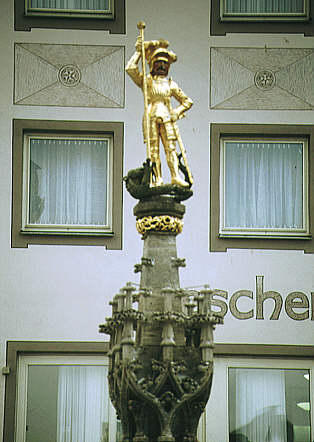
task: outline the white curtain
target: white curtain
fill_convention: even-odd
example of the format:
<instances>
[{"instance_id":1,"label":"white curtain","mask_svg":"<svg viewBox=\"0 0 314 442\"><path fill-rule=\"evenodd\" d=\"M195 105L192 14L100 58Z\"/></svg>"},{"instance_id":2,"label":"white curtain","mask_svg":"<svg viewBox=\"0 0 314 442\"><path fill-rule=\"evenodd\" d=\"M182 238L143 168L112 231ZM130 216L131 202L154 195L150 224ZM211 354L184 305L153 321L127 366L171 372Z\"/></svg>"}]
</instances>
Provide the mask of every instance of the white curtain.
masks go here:
<instances>
[{"instance_id":1,"label":"white curtain","mask_svg":"<svg viewBox=\"0 0 314 442\"><path fill-rule=\"evenodd\" d=\"M30 162L31 166L30 181L30 214L29 219L30 223L60 225L72 224L77 225L105 225L107 221L106 213L107 203L107 176L108 166L107 162L108 150L108 140L38 139L33 138L30 144Z\"/></svg>"},{"instance_id":2,"label":"white curtain","mask_svg":"<svg viewBox=\"0 0 314 442\"><path fill-rule=\"evenodd\" d=\"M106 368L98 366L60 366L59 371L58 394L57 442L108 442L109 423L108 416L108 410L109 398L107 389Z\"/></svg>"},{"instance_id":3,"label":"white curtain","mask_svg":"<svg viewBox=\"0 0 314 442\"><path fill-rule=\"evenodd\" d=\"M245 143L225 142L225 227L262 228L302 228L303 220L303 154L302 143Z\"/></svg>"},{"instance_id":4,"label":"white curtain","mask_svg":"<svg viewBox=\"0 0 314 442\"><path fill-rule=\"evenodd\" d=\"M101 11L106 10L110 7L108 6L109 0L30 0L30 8L57 9L61 9L82 10L99 10Z\"/></svg>"},{"instance_id":5,"label":"white curtain","mask_svg":"<svg viewBox=\"0 0 314 442\"><path fill-rule=\"evenodd\" d=\"M300 13L304 12L304 0L226 0L226 12L229 13L289 13Z\"/></svg>"},{"instance_id":6,"label":"white curtain","mask_svg":"<svg viewBox=\"0 0 314 442\"><path fill-rule=\"evenodd\" d=\"M239 436L239 440L245 440L245 436L249 442L287 442L286 412L285 399L285 379L283 370L267 369L244 369L233 369L236 373L236 391L234 407L235 407L235 416L236 434L244 436L244 439Z\"/></svg>"}]
</instances>

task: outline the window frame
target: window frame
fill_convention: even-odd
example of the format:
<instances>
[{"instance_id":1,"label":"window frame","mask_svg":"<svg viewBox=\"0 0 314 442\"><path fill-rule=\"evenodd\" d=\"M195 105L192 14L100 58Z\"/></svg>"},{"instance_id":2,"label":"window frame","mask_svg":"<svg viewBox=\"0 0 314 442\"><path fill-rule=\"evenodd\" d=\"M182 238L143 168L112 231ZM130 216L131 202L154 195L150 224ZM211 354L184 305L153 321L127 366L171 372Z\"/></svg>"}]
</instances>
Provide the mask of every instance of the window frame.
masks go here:
<instances>
[{"instance_id":1,"label":"window frame","mask_svg":"<svg viewBox=\"0 0 314 442\"><path fill-rule=\"evenodd\" d=\"M27 406L28 388L28 367L33 366L102 366L109 368L109 361L108 357L102 354L95 355L66 354L68 355L52 354L42 354L22 355L20 354L18 358L17 375L17 390L15 439L16 441L26 441ZM109 430L109 440L113 441L116 431L115 419L116 413L108 395L108 408Z\"/></svg>"},{"instance_id":2,"label":"window frame","mask_svg":"<svg viewBox=\"0 0 314 442\"><path fill-rule=\"evenodd\" d=\"M13 170L12 177L12 208L11 243L12 248L22 247L27 248L29 244L80 245L101 245L109 249L122 249L122 204L123 150L123 140L124 124L119 122L56 121L46 120L13 120L13 141L12 166ZM24 229L23 224L25 217L25 211L23 202L26 189L25 184L24 162L25 155L23 143L25 135L34 134L43 136L49 133L55 136L66 134L71 137L89 136L93 138L97 137L112 138L111 172L112 190L108 208L111 201L111 228L106 231L97 232L84 230L80 231L56 230L51 231Z\"/></svg>"},{"instance_id":3,"label":"window frame","mask_svg":"<svg viewBox=\"0 0 314 442\"><path fill-rule=\"evenodd\" d=\"M92 136L91 134L75 136L64 133L51 134L47 133L42 134L25 132L23 139L23 190L22 213L22 232L27 233L42 234L40 233L54 234L58 233L75 234L93 233L102 234L112 233L112 195L113 185L112 181L113 169L113 138L111 134L101 136L99 135ZM105 140L108 142L107 159L107 180L106 199L107 203L106 212L106 216L107 224L102 226L89 225L51 224L33 224L29 222L30 206L30 139L52 139L56 140L61 138L72 140Z\"/></svg>"},{"instance_id":4,"label":"window frame","mask_svg":"<svg viewBox=\"0 0 314 442\"><path fill-rule=\"evenodd\" d=\"M310 396L314 402L313 396L314 388L314 346L277 345L249 344L218 344L215 352L214 382L209 403L208 402L203 418L201 419L205 421L204 425L206 429L206 421L210 421L212 415L217 421L225 420L225 424L219 427L225 432L223 440L229 440L228 389L228 368L270 368L293 369L307 369L311 370ZM314 408L313 405L310 417L312 438L314 436ZM219 408L217 408L217 402L215 402L215 391L216 387L219 392ZM209 436L217 438L217 434L212 434ZM213 424L211 422L208 428L212 428ZM222 392L220 385L224 385ZM205 442L205 438L201 441Z\"/></svg>"},{"instance_id":5,"label":"window frame","mask_svg":"<svg viewBox=\"0 0 314 442\"><path fill-rule=\"evenodd\" d=\"M312 16L314 9L314 0L308 0L308 9L305 17L299 18L282 18L274 16L267 20L267 16L263 15L259 17L252 17L248 20L242 16L237 16L230 18L222 17L221 0L210 0L210 35L225 35L228 33L253 33L265 34L270 33L274 34L289 33L300 33L306 36L314 36L314 30L312 20Z\"/></svg>"},{"instance_id":6,"label":"window frame","mask_svg":"<svg viewBox=\"0 0 314 442\"><path fill-rule=\"evenodd\" d=\"M225 362L227 386L228 427L228 434L230 435L231 430L230 425L231 421L230 416L233 403L230 388L231 370L257 370L255 371L263 370L264 372L271 371L284 372L285 396L291 396L291 385L286 381L286 377L289 371L306 371L309 376L310 383L308 384L303 380L304 372L301 376L302 383L306 384L306 389L309 394L309 399L310 403L313 403L312 396L314 381L313 382L314 368L314 361L302 361L294 359L289 359L285 360L277 359L276 360L264 358L257 359L245 357L247 358L232 358ZM313 407L309 414L310 433L314 436L313 421L314 423L313 415ZM286 409L286 416L287 418L289 413L291 417L291 410L288 409L292 404L291 402L287 401L285 397L285 405L288 405Z\"/></svg>"},{"instance_id":7,"label":"window frame","mask_svg":"<svg viewBox=\"0 0 314 442\"><path fill-rule=\"evenodd\" d=\"M7 341L6 350L6 369L7 373L6 377L5 388L4 417L4 426L3 437L6 442L15 442L16 432L16 421L15 421L17 402L18 370L18 361L20 355L39 356L48 356L46 357L57 356L106 356L109 350L109 342L60 342L51 341L47 342L41 341Z\"/></svg>"},{"instance_id":8,"label":"window frame","mask_svg":"<svg viewBox=\"0 0 314 442\"><path fill-rule=\"evenodd\" d=\"M228 124L212 123L210 126L210 243L209 247L210 251L220 252L224 252L231 248L244 249L296 250L302 250L307 253L314 253L314 241L313 237L314 227L314 160L314 125L276 125L269 124L265 125L253 124ZM220 199L221 189L221 156L220 151L221 137L240 137L260 139L266 138L287 139L303 138L308 140L308 168L307 172L308 188L308 234L301 237L284 237L280 238L276 236L272 238L263 236L259 237L223 237L219 235L220 225L220 210L221 204Z\"/></svg>"},{"instance_id":9,"label":"window frame","mask_svg":"<svg viewBox=\"0 0 314 442\"><path fill-rule=\"evenodd\" d=\"M228 238L237 237L242 238L246 237L253 238L293 238L297 239L309 236L308 191L308 140L305 138L276 138L263 138L227 136L221 136L220 157L221 157L220 166L220 214L219 237L224 237ZM231 227L229 228L225 226L226 206L226 193L225 189L226 185L226 142L249 143L277 143L282 142L286 144L293 143L302 143L303 147L302 164L302 169L303 173L302 180L302 227L297 229L271 228L251 228Z\"/></svg>"},{"instance_id":10,"label":"window frame","mask_svg":"<svg viewBox=\"0 0 314 442\"><path fill-rule=\"evenodd\" d=\"M89 14L68 14L65 16L60 16L59 12L49 16L46 12L31 14L27 13L25 5L28 0L14 0L14 27L15 31L31 31L32 28L68 29L87 30L94 30L109 31L109 33L118 34L126 34L126 23L125 0L109 0L115 3L114 4L111 14L98 16Z\"/></svg>"}]
</instances>

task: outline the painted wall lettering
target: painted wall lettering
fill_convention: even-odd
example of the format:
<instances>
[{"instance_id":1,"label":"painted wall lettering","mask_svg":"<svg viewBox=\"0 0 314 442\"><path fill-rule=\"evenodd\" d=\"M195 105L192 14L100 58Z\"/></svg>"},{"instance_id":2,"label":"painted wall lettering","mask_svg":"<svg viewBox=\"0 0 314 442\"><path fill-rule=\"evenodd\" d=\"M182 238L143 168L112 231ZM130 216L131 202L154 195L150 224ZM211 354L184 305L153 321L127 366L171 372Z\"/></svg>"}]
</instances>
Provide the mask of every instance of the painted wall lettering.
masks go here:
<instances>
[{"instance_id":1,"label":"painted wall lettering","mask_svg":"<svg viewBox=\"0 0 314 442\"><path fill-rule=\"evenodd\" d=\"M283 309L283 303L286 315L293 320L300 321L309 319L314 321L314 292L311 292L310 300L305 293L299 291L295 291L288 294L284 300L281 294L275 291L268 291L264 292L264 276L256 276L255 311L254 310L254 293L249 290L241 290L234 292L229 300L228 292L224 290L214 290L210 297L210 306L211 310L224 316L229 312L237 319L242 320L254 318L258 320L262 320L266 319L273 320L278 320ZM271 303L272 309L270 316L265 318L264 309L265 303ZM240 298L247 298L253 301L247 301L249 307L246 309L240 308Z\"/></svg>"},{"instance_id":2,"label":"painted wall lettering","mask_svg":"<svg viewBox=\"0 0 314 442\"><path fill-rule=\"evenodd\" d=\"M227 291L221 290L215 290L210 294L209 298L209 302L211 307L218 307L218 311L217 309L211 309L214 311L224 316L226 315L228 311L228 307L227 303L221 300L216 298L216 296L222 297L223 298L227 300L228 299L228 295Z\"/></svg>"},{"instance_id":3,"label":"painted wall lettering","mask_svg":"<svg viewBox=\"0 0 314 442\"><path fill-rule=\"evenodd\" d=\"M231 296L229 304L230 310L233 316L240 320L253 318L254 314L253 308L247 312L240 312L237 306L237 302L240 297L247 297L253 299L253 292L248 290L242 290L236 292Z\"/></svg>"},{"instance_id":4,"label":"painted wall lettering","mask_svg":"<svg viewBox=\"0 0 314 442\"><path fill-rule=\"evenodd\" d=\"M304 293L300 292L291 292L287 297L285 301L285 309L288 316L295 320L301 320L308 319L309 317L309 301L307 297ZM302 308L307 309L303 312L295 312L294 309L296 308Z\"/></svg>"},{"instance_id":5,"label":"painted wall lettering","mask_svg":"<svg viewBox=\"0 0 314 442\"><path fill-rule=\"evenodd\" d=\"M274 309L272 314L269 320L277 320L279 317L282 308L283 302L281 295L278 292L270 291L264 293L263 288L263 284L264 276L256 276L256 319L264 319L263 309L264 305L264 301L268 299L274 299Z\"/></svg>"}]
</instances>

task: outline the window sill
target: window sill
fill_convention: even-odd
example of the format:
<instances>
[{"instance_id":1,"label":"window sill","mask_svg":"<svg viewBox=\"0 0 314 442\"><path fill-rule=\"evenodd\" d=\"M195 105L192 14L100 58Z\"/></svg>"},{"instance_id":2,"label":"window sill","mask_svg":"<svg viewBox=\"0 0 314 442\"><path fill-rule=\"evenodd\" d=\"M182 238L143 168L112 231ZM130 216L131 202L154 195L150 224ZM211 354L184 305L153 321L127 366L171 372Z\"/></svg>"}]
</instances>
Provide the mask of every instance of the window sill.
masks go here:
<instances>
[{"instance_id":1,"label":"window sill","mask_svg":"<svg viewBox=\"0 0 314 442\"><path fill-rule=\"evenodd\" d=\"M65 18L80 19L84 19L86 18L91 19L114 20L114 18L113 14L101 13L89 13L67 12L56 12L58 11L50 12L44 12L30 11L26 13L28 14L24 14L24 17L28 17L32 18L34 17L57 18L61 19Z\"/></svg>"},{"instance_id":2,"label":"window sill","mask_svg":"<svg viewBox=\"0 0 314 442\"><path fill-rule=\"evenodd\" d=\"M220 23L227 22L237 22L241 23L260 22L277 22L278 24L282 23L286 23L301 22L305 23L309 22L309 14L297 15L292 14L291 16L287 15L280 16L278 15L262 15L264 14L256 15L239 15L235 14L233 15L229 15L223 15L220 19Z\"/></svg>"},{"instance_id":3,"label":"window sill","mask_svg":"<svg viewBox=\"0 0 314 442\"><path fill-rule=\"evenodd\" d=\"M219 233L218 238L226 239L230 238L235 239L263 239L272 240L272 239L276 240L280 239L285 240L289 239L290 240L311 240L313 235L269 235L265 234L261 235L247 234L220 234Z\"/></svg>"},{"instance_id":4,"label":"window sill","mask_svg":"<svg viewBox=\"0 0 314 442\"><path fill-rule=\"evenodd\" d=\"M52 235L73 236L108 236L112 237L114 236L114 232L110 231L111 232L102 232L80 231L51 231L25 230L20 230L20 233L24 235Z\"/></svg>"}]
</instances>

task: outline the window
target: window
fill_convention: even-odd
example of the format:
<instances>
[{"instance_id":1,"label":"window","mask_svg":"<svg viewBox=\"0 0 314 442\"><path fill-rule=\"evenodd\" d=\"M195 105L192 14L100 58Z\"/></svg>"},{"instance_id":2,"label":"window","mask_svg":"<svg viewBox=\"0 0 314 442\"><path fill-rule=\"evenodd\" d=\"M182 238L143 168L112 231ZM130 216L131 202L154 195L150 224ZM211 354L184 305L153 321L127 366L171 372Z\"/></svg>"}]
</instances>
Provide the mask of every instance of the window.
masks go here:
<instances>
[{"instance_id":1,"label":"window","mask_svg":"<svg viewBox=\"0 0 314 442\"><path fill-rule=\"evenodd\" d=\"M126 30L125 25L125 0L14 0L15 30L20 31L29 31L33 28L73 29L107 30L111 33L125 34Z\"/></svg>"},{"instance_id":2,"label":"window","mask_svg":"<svg viewBox=\"0 0 314 442\"><path fill-rule=\"evenodd\" d=\"M271 347L278 353L275 359L255 356L243 358L233 355L216 356L214 380L210 399L206 408L206 440L222 440L232 442L263 442L267 441L280 442L311 442L314 436L313 421L313 400L314 372L313 349L311 359L301 359L293 358L293 347L290 358L280 357L281 346L256 346L264 348ZM220 421L220 425L215 424Z\"/></svg>"},{"instance_id":3,"label":"window","mask_svg":"<svg viewBox=\"0 0 314 442\"><path fill-rule=\"evenodd\" d=\"M121 212L122 148L121 123L106 124L51 122L24 120L15 120L14 125L13 156L15 160L13 166L14 186L13 195L13 238L22 242L24 246L30 243L54 243L54 239L61 237L68 243L76 244L80 236L89 244L100 244L99 238L94 243L92 238L102 237L102 244L106 241L108 246L117 247L120 234ZM23 190L19 198L19 189ZM18 246L13 240L13 246Z\"/></svg>"},{"instance_id":4,"label":"window","mask_svg":"<svg viewBox=\"0 0 314 442\"><path fill-rule=\"evenodd\" d=\"M112 232L112 227L111 201L112 197L112 137L69 136L65 134L51 135L43 135L24 133L24 172L23 221L22 232L69 232L73 233L92 232Z\"/></svg>"},{"instance_id":5,"label":"window","mask_svg":"<svg viewBox=\"0 0 314 442\"><path fill-rule=\"evenodd\" d=\"M311 21L311 16L314 6L314 0L262 0L258 1L250 0L211 0L210 35L224 35L228 33L301 33L307 36L312 36L314 32Z\"/></svg>"},{"instance_id":6,"label":"window","mask_svg":"<svg viewBox=\"0 0 314 442\"><path fill-rule=\"evenodd\" d=\"M113 18L113 0L82 0L78 1L72 0L26 0L26 15L44 15L48 14L51 16L91 17L98 18Z\"/></svg>"},{"instance_id":7,"label":"window","mask_svg":"<svg viewBox=\"0 0 314 442\"><path fill-rule=\"evenodd\" d=\"M276 0L262 0L258 2L251 0L221 0L221 20L233 20L238 19L249 20L264 19L262 20L285 19L290 21L293 20L303 20L308 19L308 2L305 0L286 0L282 1Z\"/></svg>"},{"instance_id":8,"label":"window","mask_svg":"<svg viewBox=\"0 0 314 442\"><path fill-rule=\"evenodd\" d=\"M310 199L311 191L311 180L312 172L309 159L313 148L314 127L298 126L218 125L212 124L211 132L211 250L220 251L229 248L248 248L303 249L307 251L314 250L311 235L314 221L310 219L311 208L313 203Z\"/></svg>"},{"instance_id":9,"label":"window","mask_svg":"<svg viewBox=\"0 0 314 442\"><path fill-rule=\"evenodd\" d=\"M234 441L244 439L260 442L267 440L277 440L291 442L311 441L310 406L310 368L263 368L249 367L248 362L243 362L239 368L240 360L233 366L228 367L228 402L229 424L229 439Z\"/></svg>"},{"instance_id":10,"label":"window","mask_svg":"<svg viewBox=\"0 0 314 442\"><path fill-rule=\"evenodd\" d=\"M18 369L17 413L16 440L20 442L38 440L54 440L58 442L67 442L73 439L77 442L85 442L104 441L112 442L116 440L116 426L115 411L110 403L107 380L108 370L108 362L105 357L97 356L24 356L20 355Z\"/></svg>"},{"instance_id":11,"label":"window","mask_svg":"<svg viewBox=\"0 0 314 442\"><path fill-rule=\"evenodd\" d=\"M235 235L274 236L289 236L308 235L307 190L307 141L299 139L293 140L249 140L232 138L222 138L221 143L221 216L220 235L231 236Z\"/></svg>"},{"instance_id":12,"label":"window","mask_svg":"<svg viewBox=\"0 0 314 442\"><path fill-rule=\"evenodd\" d=\"M8 344L9 354L17 363L15 410L15 427L7 440L11 442L25 442L39 440L53 440L59 442L67 442L73 439L77 442L113 442L119 440L121 429L116 420L115 411L110 402L107 379L108 371L108 361L107 357L99 353L100 347L93 343L77 344L65 343L12 343ZM33 352L27 352L28 345L33 348ZM100 344L104 353L104 343ZM66 346L69 353L66 353Z\"/></svg>"}]
</instances>

